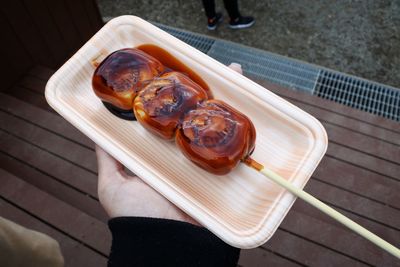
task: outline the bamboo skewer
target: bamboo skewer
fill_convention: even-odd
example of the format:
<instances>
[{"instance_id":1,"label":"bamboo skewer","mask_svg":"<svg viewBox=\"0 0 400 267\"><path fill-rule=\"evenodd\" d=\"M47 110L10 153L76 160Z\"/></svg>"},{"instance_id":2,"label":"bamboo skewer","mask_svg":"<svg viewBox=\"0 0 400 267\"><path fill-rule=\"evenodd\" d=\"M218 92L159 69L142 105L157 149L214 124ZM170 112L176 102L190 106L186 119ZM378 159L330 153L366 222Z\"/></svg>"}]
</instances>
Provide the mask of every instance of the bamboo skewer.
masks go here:
<instances>
[{"instance_id":1,"label":"bamboo skewer","mask_svg":"<svg viewBox=\"0 0 400 267\"><path fill-rule=\"evenodd\" d=\"M400 259L400 250L391 244L381 238L345 216L308 193L296 187L273 171L266 169L263 165L252 159L249 157L243 161L245 164L258 171L266 177L271 180L278 184L306 202L347 227L376 245L394 256ZM105 53L101 53L90 62L95 69L105 57Z\"/></svg>"},{"instance_id":2,"label":"bamboo skewer","mask_svg":"<svg viewBox=\"0 0 400 267\"><path fill-rule=\"evenodd\" d=\"M296 187L276 173L266 168L261 164L250 158L248 158L243 162L247 165L258 171L264 175L264 176L278 184L289 191L296 196L300 198L321 211L347 227L389 253L396 257L400 259L400 250L391 244L381 238L345 216L308 193L299 188Z\"/></svg>"}]
</instances>

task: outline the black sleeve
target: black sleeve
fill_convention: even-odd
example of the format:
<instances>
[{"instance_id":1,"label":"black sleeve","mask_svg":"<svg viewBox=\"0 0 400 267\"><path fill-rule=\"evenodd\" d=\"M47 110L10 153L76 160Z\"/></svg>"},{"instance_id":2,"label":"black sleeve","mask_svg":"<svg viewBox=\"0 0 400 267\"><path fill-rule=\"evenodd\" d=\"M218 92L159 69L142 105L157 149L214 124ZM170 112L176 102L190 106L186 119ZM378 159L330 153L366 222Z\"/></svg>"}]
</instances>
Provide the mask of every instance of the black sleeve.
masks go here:
<instances>
[{"instance_id":1,"label":"black sleeve","mask_svg":"<svg viewBox=\"0 0 400 267\"><path fill-rule=\"evenodd\" d=\"M240 250L225 243L205 228L196 226L185 222L163 219L138 217L118 217L109 220L108 224L112 234L112 245L108 265L113 267L130 266L214 266L222 267L227 266L236 266L240 254Z\"/></svg>"}]
</instances>

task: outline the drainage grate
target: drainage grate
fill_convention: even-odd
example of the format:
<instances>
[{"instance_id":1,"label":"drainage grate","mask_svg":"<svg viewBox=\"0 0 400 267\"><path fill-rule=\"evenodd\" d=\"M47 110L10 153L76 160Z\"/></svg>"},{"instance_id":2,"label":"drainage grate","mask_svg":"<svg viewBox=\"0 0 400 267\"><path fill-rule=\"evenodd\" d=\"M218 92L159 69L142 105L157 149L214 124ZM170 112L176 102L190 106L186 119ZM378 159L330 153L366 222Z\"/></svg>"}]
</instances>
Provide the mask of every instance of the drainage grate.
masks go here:
<instances>
[{"instance_id":1,"label":"drainage grate","mask_svg":"<svg viewBox=\"0 0 400 267\"><path fill-rule=\"evenodd\" d=\"M211 47L215 41L214 39L206 37L201 35L188 32L178 29L161 24L152 22L154 23L153 24L172 35L181 40L201 51L207 54Z\"/></svg>"},{"instance_id":2,"label":"drainage grate","mask_svg":"<svg viewBox=\"0 0 400 267\"><path fill-rule=\"evenodd\" d=\"M157 23L154 24L172 35L205 53L222 63L227 65L233 62L240 63L243 67L244 73L253 77L270 81L279 84L288 88L312 91L315 85L317 79L319 68L290 59L279 55L229 42L215 39L205 36L185 31Z\"/></svg>"},{"instance_id":3,"label":"drainage grate","mask_svg":"<svg viewBox=\"0 0 400 267\"><path fill-rule=\"evenodd\" d=\"M400 121L400 90L387 86L320 67L257 49L185 31L157 23L155 25L224 64L228 64L232 62L239 62L243 67L245 74L261 79L265 79L292 89L298 89L307 91L314 95L346 105L390 119Z\"/></svg>"},{"instance_id":4,"label":"drainage grate","mask_svg":"<svg viewBox=\"0 0 400 267\"><path fill-rule=\"evenodd\" d=\"M312 91L318 76L318 68L313 66L271 53L257 49L252 48L229 42L216 40L208 53L208 55L226 65L235 62L239 63L242 65L244 73L253 77L274 82L288 88Z\"/></svg>"},{"instance_id":5,"label":"drainage grate","mask_svg":"<svg viewBox=\"0 0 400 267\"><path fill-rule=\"evenodd\" d=\"M317 82L313 94L323 98L327 99L365 111L397 121L400 121L400 91L396 89L385 86L381 84L375 83L354 77L331 71L325 70L321 70L319 74Z\"/></svg>"}]
</instances>

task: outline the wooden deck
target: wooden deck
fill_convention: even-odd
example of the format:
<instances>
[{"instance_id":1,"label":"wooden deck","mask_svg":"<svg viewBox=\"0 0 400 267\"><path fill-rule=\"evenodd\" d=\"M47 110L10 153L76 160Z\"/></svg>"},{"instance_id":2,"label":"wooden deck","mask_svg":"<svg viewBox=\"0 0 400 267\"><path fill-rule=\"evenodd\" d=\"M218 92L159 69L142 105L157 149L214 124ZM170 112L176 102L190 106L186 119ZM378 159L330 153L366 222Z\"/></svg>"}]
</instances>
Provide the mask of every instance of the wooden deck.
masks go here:
<instances>
[{"instance_id":1,"label":"wooden deck","mask_svg":"<svg viewBox=\"0 0 400 267\"><path fill-rule=\"evenodd\" d=\"M105 266L111 240L107 225L107 216L99 204L97 194L97 168L92 142L52 110L45 101L43 92L47 80L54 71L36 65L19 82L0 93L0 176L2 182L0 188L0 215L27 227L46 233L59 241L66 261L66 266ZM395 245L400 247L400 124L306 94L285 89L264 82L263 85L313 115L322 122L328 133L329 143L327 154L305 188L310 193ZM247 266L400 266L400 262L393 257L298 199L272 239L258 249L242 250L239 265Z\"/></svg>"}]
</instances>

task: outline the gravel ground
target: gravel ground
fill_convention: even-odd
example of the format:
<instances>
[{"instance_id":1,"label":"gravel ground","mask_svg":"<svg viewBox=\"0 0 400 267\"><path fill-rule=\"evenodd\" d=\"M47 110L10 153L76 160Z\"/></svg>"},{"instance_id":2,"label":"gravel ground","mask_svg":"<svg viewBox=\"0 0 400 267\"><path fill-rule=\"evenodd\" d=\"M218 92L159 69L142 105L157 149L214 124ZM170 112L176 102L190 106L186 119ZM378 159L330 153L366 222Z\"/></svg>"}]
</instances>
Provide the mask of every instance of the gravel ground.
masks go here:
<instances>
[{"instance_id":1,"label":"gravel ground","mask_svg":"<svg viewBox=\"0 0 400 267\"><path fill-rule=\"evenodd\" d=\"M335 1L325 0L281 0L269 1L255 0L239 1L240 10L243 15L253 15L256 19L256 23L252 28L241 30L232 30L227 27L228 20L226 11L223 7L222 0L216 1L217 10L222 10L225 16L225 22L215 31L208 31L206 27L206 20L201 1L167 0L98 0L101 13L105 17L112 17L127 14L136 15L148 20L195 32L204 34L254 47L301 60L400 88L400 0L387 1L383 0L339 0Z\"/></svg>"}]
</instances>

